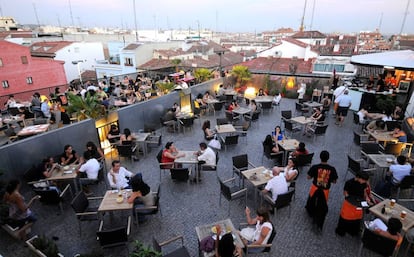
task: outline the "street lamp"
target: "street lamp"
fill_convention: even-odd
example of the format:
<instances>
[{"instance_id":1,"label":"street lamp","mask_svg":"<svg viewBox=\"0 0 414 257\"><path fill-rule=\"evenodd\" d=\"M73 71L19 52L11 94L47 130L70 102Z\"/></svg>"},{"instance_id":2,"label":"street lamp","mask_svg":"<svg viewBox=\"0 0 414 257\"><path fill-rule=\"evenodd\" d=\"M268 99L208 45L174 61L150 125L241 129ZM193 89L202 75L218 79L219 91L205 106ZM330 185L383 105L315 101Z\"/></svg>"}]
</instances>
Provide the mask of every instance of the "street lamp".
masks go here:
<instances>
[{"instance_id":1,"label":"street lamp","mask_svg":"<svg viewBox=\"0 0 414 257\"><path fill-rule=\"evenodd\" d=\"M72 61L72 64L77 65L77 67L79 78L81 85L83 85L82 77L81 76L80 63L86 62L86 60L75 60L77 61Z\"/></svg>"},{"instance_id":2,"label":"street lamp","mask_svg":"<svg viewBox=\"0 0 414 257\"><path fill-rule=\"evenodd\" d=\"M218 55L219 55L219 76L221 79L222 75L222 55L224 54L224 50L218 50L214 52Z\"/></svg>"}]
</instances>

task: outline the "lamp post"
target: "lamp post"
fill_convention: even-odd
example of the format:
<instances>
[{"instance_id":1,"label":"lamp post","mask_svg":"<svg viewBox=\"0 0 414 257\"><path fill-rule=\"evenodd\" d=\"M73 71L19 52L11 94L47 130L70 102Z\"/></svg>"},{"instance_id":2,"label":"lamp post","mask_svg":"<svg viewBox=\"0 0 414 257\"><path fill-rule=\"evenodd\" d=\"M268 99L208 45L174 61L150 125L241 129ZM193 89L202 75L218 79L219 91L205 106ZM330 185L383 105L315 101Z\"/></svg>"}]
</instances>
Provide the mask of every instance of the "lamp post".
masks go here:
<instances>
[{"instance_id":1,"label":"lamp post","mask_svg":"<svg viewBox=\"0 0 414 257\"><path fill-rule=\"evenodd\" d=\"M224 54L224 50L218 50L214 52L218 55L219 55L219 76L221 79L222 75L222 55Z\"/></svg>"},{"instance_id":2,"label":"lamp post","mask_svg":"<svg viewBox=\"0 0 414 257\"><path fill-rule=\"evenodd\" d=\"M72 61L72 64L77 65L77 67L79 78L81 85L83 85L82 77L81 76L80 63L86 62L86 60L75 60L77 61Z\"/></svg>"}]
</instances>

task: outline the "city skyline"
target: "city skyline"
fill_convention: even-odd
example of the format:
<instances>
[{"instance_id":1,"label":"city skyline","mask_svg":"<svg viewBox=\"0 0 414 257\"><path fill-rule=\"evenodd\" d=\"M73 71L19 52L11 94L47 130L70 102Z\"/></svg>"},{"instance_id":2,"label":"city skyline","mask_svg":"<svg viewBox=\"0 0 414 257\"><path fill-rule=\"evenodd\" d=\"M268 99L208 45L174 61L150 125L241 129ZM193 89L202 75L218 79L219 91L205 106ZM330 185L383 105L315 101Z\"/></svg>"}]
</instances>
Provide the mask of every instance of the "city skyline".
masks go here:
<instances>
[{"instance_id":1,"label":"city skyline","mask_svg":"<svg viewBox=\"0 0 414 257\"><path fill-rule=\"evenodd\" d=\"M226 1L210 0L201 4L197 1L181 0L172 1L164 0L143 1L135 0L137 21L137 26L139 30L159 28L164 29L208 29L224 32L259 32L273 30L284 27L299 30L306 0L292 0L288 2L280 0L258 0L254 1L244 0L230 0ZM408 12L402 33L414 34L414 26L408 25L414 23L414 2L406 11L408 0L396 0L391 2L386 0L350 0L346 1L332 0L308 0L304 20L305 30L318 30L325 33L337 32L354 33L361 31L373 31L378 28L385 34L398 34L401 30L405 12ZM19 24L35 24L63 26L101 27L131 29L135 28L133 5L134 0L107 0L103 2L99 0L31 0L16 0L12 1L0 0L0 15L14 17Z\"/></svg>"}]
</instances>

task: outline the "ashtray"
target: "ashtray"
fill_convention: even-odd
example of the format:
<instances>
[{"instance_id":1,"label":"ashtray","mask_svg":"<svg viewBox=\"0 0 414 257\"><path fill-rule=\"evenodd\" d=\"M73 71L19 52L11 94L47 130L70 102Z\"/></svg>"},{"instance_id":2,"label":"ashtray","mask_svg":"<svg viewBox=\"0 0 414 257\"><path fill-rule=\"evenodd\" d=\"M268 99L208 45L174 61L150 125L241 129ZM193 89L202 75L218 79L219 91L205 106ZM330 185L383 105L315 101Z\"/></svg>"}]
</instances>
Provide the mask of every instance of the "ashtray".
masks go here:
<instances>
[{"instance_id":1,"label":"ashtray","mask_svg":"<svg viewBox=\"0 0 414 257\"><path fill-rule=\"evenodd\" d=\"M251 180L257 180L258 178L256 174L252 175L248 178Z\"/></svg>"},{"instance_id":2,"label":"ashtray","mask_svg":"<svg viewBox=\"0 0 414 257\"><path fill-rule=\"evenodd\" d=\"M124 200L122 196L121 197L117 197L116 200L116 202L120 204L121 203L123 203L123 199Z\"/></svg>"}]
</instances>

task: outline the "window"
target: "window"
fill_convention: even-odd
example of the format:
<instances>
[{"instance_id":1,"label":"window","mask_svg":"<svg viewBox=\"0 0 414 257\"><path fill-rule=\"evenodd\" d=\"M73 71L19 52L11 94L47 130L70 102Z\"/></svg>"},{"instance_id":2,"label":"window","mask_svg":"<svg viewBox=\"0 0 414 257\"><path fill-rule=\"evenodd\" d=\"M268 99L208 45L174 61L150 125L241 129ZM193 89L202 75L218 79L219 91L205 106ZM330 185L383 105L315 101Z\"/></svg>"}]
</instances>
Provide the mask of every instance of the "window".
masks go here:
<instances>
[{"instance_id":1,"label":"window","mask_svg":"<svg viewBox=\"0 0 414 257\"><path fill-rule=\"evenodd\" d=\"M1 58L0 59L0 67L4 66L3 65L3 62Z\"/></svg>"},{"instance_id":2,"label":"window","mask_svg":"<svg viewBox=\"0 0 414 257\"><path fill-rule=\"evenodd\" d=\"M27 84L33 84L33 82L32 77L27 77L26 80Z\"/></svg>"},{"instance_id":3,"label":"window","mask_svg":"<svg viewBox=\"0 0 414 257\"><path fill-rule=\"evenodd\" d=\"M125 58L125 64L123 65L128 66L133 66L133 62L132 58Z\"/></svg>"},{"instance_id":4,"label":"window","mask_svg":"<svg viewBox=\"0 0 414 257\"><path fill-rule=\"evenodd\" d=\"M28 62L27 57L25 56L21 56L21 60L22 64L27 64Z\"/></svg>"},{"instance_id":5,"label":"window","mask_svg":"<svg viewBox=\"0 0 414 257\"><path fill-rule=\"evenodd\" d=\"M9 84L7 80L3 81L2 82L2 87L5 88L9 88Z\"/></svg>"}]
</instances>

